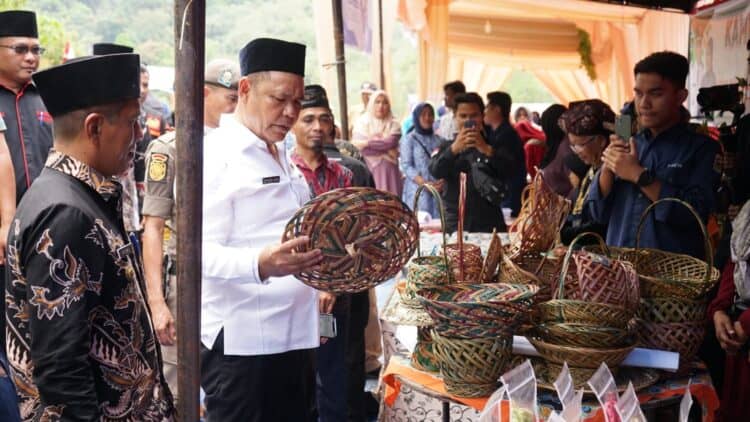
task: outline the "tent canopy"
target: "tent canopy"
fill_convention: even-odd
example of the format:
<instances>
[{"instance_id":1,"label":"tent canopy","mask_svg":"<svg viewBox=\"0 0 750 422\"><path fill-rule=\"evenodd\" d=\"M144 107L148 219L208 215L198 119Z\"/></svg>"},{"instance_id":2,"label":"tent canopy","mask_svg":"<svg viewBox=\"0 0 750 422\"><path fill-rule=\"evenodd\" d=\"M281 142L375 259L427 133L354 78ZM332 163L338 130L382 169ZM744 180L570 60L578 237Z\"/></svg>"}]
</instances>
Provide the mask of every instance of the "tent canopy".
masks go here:
<instances>
[{"instance_id":1,"label":"tent canopy","mask_svg":"<svg viewBox=\"0 0 750 422\"><path fill-rule=\"evenodd\" d=\"M442 98L442 85L449 80L462 79L469 89L483 94L501 87L514 68L532 71L560 103L595 97L600 98L617 109L632 96L633 81L632 70L637 61L654 51L671 50L687 56L689 32L689 15L583 0L399 0L398 17L407 26L419 33L419 97L434 100ZM592 81L581 65L580 30L588 34L591 44L590 56L594 64L596 79ZM661 1L663 6L678 7L677 1Z\"/></svg>"}]
</instances>

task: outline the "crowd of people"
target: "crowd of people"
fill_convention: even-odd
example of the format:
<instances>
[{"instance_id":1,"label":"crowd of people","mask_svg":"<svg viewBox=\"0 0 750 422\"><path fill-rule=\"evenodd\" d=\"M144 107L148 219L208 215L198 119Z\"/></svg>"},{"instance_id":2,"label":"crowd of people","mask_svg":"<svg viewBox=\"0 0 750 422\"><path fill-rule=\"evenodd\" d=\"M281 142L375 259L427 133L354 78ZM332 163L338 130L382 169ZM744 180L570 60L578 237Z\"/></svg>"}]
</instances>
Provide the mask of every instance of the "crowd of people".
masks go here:
<instances>
[{"instance_id":1,"label":"crowd of people","mask_svg":"<svg viewBox=\"0 0 750 422\"><path fill-rule=\"evenodd\" d=\"M437 202L427 194L414 204L417 187L428 183L440 191L449 233L459 226L460 173L466 174L466 207L462 223L468 232L506 231L504 208L518 217L524 186L540 171L549 187L572 202L572 211L559 233L564 244L581 232L598 231L612 246L635 247L637 224L645 208L660 198L674 197L691 204L705 221L713 211L719 175L714 165L720 145L692 128L684 116L688 59L673 52L653 53L634 67L633 136L626 139L616 134L616 112L598 98L551 106L539 114L519 107L511 121L512 98L499 90L482 97L458 81L446 83L442 107L421 101L411 112L411 124L404 127L394 118L389 94L370 83L362 84L362 104L351 113L352 128L338 129L324 87L305 84L305 45L261 37L240 48L237 61L220 59L207 63L204 82L203 231L201 339L201 379L208 421L365 421L364 374L379 369L380 335L374 292L336 295L320 292L296 280L294 275L321 262L321 251L295 252L310 240L305 237L279 242L287 221L311 198L344 186L372 187L390 192L435 219L441 214ZM0 420L173 420L178 399L175 312L177 242L175 185L178 141L163 111L148 102L148 70L129 46L96 44L92 55L38 71L41 47L33 11L0 11L0 263L5 283L3 350L0 354ZM732 214L734 231L726 240L732 250L719 293L709 312L719 343L729 356L721 407L728 419L750 411L736 391L747 391L750 278L748 264L750 208L738 197ZM664 203L647 216L639 246L704 257L703 240L696 222L683 208ZM337 336L321 337L319 319L321 314L331 314L337 323ZM340 130L351 132L351 142L340 139Z\"/></svg>"}]
</instances>

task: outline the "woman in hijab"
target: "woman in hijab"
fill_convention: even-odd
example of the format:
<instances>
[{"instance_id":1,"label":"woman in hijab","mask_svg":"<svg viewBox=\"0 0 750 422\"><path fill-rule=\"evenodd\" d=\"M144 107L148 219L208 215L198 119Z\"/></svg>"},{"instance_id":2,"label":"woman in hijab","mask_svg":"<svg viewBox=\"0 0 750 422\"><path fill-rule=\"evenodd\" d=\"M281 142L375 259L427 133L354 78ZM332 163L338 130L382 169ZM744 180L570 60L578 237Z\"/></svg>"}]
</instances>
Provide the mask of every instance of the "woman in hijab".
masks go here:
<instances>
[{"instance_id":1,"label":"woman in hijab","mask_svg":"<svg viewBox=\"0 0 750 422\"><path fill-rule=\"evenodd\" d=\"M724 379L720 407L721 421L744 420L750 413L750 403L747 399L750 394L750 351L748 337L750 333L750 201L747 201L732 222L732 233L730 243L731 261L725 266L717 295L709 306L707 313L713 321L717 339L727 355L724 368Z\"/></svg>"},{"instance_id":2,"label":"woman in hijab","mask_svg":"<svg viewBox=\"0 0 750 422\"><path fill-rule=\"evenodd\" d=\"M609 143L609 136L613 133L615 114L607 104L597 99L572 102L569 110L562 114L559 121L561 127L568 137L571 148L581 161L591 167L581 181L576 193L573 208L561 231L561 241L566 245L579 234L585 232L595 232L605 237L607 229L606 225L599 224L593 221L587 208L586 201L591 184L595 174L602 164L602 153Z\"/></svg>"},{"instance_id":3,"label":"woman in hijab","mask_svg":"<svg viewBox=\"0 0 750 422\"><path fill-rule=\"evenodd\" d=\"M540 164L540 168L543 174L545 181L551 189L561 196L568 197L573 188L569 180L569 174L571 170L565 163L566 157L573 154L564 131L560 127L558 123L559 118L568 109L564 106L559 104L553 104L544 111L541 116L541 126L545 134L547 150Z\"/></svg>"},{"instance_id":4,"label":"woman in hijab","mask_svg":"<svg viewBox=\"0 0 750 422\"><path fill-rule=\"evenodd\" d=\"M434 184L435 178L429 173L429 164L431 156L439 147L442 141L433 131L433 126L435 115L433 107L427 103L419 103L412 112L413 130L408 133L401 144L401 167L405 175L403 198L404 202L411 207L414 202L414 196L418 187L426 183ZM420 196L418 209L427 212L434 218L440 217L436 202L428 192L424 192Z\"/></svg>"},{"instance_id":5,"label":"woman in hijab","mask_svg":"<svg viewBox=\"0 0 750 422\"><path fill-rule=\"evenodd\" d=\"M393 117L388 96L385 91L379 90L371 95L366 111L356 122L353 129L353 139L352 144L360 150L373 176L377 189L388 191L401 197L403 182L398 163L399 147L399 142L401 135L400 125Z\"/></svg>"}]
</instances>

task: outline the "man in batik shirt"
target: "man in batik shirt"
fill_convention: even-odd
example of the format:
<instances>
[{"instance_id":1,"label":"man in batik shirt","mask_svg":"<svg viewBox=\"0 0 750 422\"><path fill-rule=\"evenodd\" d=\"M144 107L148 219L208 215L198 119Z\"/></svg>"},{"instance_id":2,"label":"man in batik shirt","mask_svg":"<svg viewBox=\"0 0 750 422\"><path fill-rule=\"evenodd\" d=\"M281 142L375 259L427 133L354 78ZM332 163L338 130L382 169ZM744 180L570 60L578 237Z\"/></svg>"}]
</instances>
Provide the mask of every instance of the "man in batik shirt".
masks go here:
<instances>
[{"instance_id":1,"label":"man in batik shirt","mask_svg":"<svg viewBox=\"0 0 750 422\"><path fill-rule=\"evenodd\" d=\"M5 279L8 329L7 347L23 420L165 421L173 419L174 409L170 392L161 372L162 363L146 301L140 261L124 230L121 212L121 187L113 177L123 172L133 160L139 112L139 57L133 53L80 59L34 74L34 80L54 122L54 147L41 173L19 204L9 237L7 258L9 270Z\"/></svg>"}]
</instances>

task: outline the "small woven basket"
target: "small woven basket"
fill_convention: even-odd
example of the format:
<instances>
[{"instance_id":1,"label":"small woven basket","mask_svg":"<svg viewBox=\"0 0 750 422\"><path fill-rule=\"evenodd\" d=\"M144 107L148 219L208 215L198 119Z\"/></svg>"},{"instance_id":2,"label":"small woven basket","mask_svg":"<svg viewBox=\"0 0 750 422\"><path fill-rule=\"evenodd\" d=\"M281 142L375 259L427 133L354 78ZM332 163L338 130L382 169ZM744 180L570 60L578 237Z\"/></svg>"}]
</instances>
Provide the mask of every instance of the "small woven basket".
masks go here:
<instances>
[{"instance_id":1,"label":"small woven basket","mask_svg":"<svg viewBox=\"0 0 750 422\"><path fill-rule=\"evenodd\" d=\"M680 353L680 367L679 372L683 372L687 369L694 359L702 343L706 330L706 321L700 321L673 323L657 323L641 320L637 320L637 330L639 337L639 344L647 348L666 350Z\"/></svg>"},{"instance_id":2,"label":"small woven basket","mask_svg":"<svg viewBox=\"0 0 750 422\"><path fill-rule=\"evenodd\" d=\"M488 397L496 390L499 378L508 368L512 353L512 337L500 337L471 339L456 339L442 336L433 330L434 352L438 359L441 374L445 384L446 391L450 394L462 397Z\"/></svg>"},{"instance_id":3,"label":"small woven basket","mask_svg":"<svg viewBox=\"0 0 750 422\"><path fill-rule=\"evenodd\" d=\"M695 301L686 299L674 298L645 298L640 301L637 315L641 320L657 323L673 323L703 321L705 318L707 305L705 301Z\"/></svg>"},{"instance_id":4,"label":"small woven basket","mask_svg":"<svg viewBox=\"0 0 750 422\"><path fill-rule=\"evenodd\" d=\"M538 284L540 289L536 299L538 303L552 299L553 284L556 287L561 265L555 260L548 258L546 254L534 253L525 254L521 253L511 256L512 248L505 248L505 255L509 258L503 260L501 266L501 273L506 270L512 274L519 272L514 267L536 278L536 282L532 284ZM521 278L529 278L525 274Z\"/></svg>"},{"instance_id":5,"label":"small woven basket","mask_svg":"<svg viewBox=\"0 0 750 422\"><path fill-rule=\"evenodd\" d=\"M631 330L620 328L606 327L597 325L587 324L563 323L551 324L543 324L538 327L538 333L542 340L548 343L565 346L589 348L613 348L622 347L627 344L628 339L632 338Z\"/></svg>"},{"instance_id":6,"label":"small woven basket","mask_svg":"<svg viewBox=\"0 0 750 422\"><path fill-rule=\"evenodd\" d=\"M445 246L445 254L449 261L453 274L454 279L459 283L476 283L481 281L481 276L483 264L481 250L479 246L472 244L464 243L463 238L464 232L463 228L465 215L466 199L466 191L467 177L465 173L460 172L460 188L458 202L457 243Z\"/></svg>"},{"instance_id":7,"label":"small woven basket","mask_svg":"<svg viewBox=\"0 0 750 422\"><path fill-rule=\"evenodd\" d=\"M615 348L606 348L602 349L573 346L565 346L548 343L537 337L532 336L528 338L542 357L549 362L560 364L567 362L569 366L574 367L596 369L604 362L611 369L617 367L635 347L636 343L635 339L631 338L627 346Z\"/></svg>"},{"instance_id":8,"label":"small woven basket","mask_svg":"<svg viewBox=\"0 0 750 422\"><path fill-rule=\"evenodd\" d=\"M570 201L558 195L548 187L544 180L540 171L522 193L522 206L518 217L510 227L508 232L515 235L511 244L511 256L527 254L537 254L548 251L554 244L570 207Z\"/></svg>"},{"instance_id":9,"label":"small woven basket","mask_svg":"<svg viewBox=\"0 0 750 422\"><path fill-rule=\"evenodd\" d=\"M414 209L418 210L419 198L423 191L426 191L432 195L437 203L441 219L441 226L443 241L443 256L422 256L419 237L417 237L417 257L413 258L407 266L407 277L406 284L402 298L402 303L406 306L412 308L419 308L422 306L416 296L416 292L423 288L447 284L451 284L453 280L448 259L445 255L446 246L445 219L444 207L439 192L433 187L424 183L417 190L415 194L414 205Z\"/></svg>"},{"instance_id":10,"label":"small woven basket","mask_svg":"<svg viewBox=\"0 0 750 422\"><path fill-rule=\"evenodd\" d=\"M282 241L303 236L309 236L309 243L294 250L298 253L320 248L323 254L323 261L314 267L303 271L295 275L298 279L316 289L336 293L355 293L369 289L393 277L400 272L414 253L419 235L419 226L416 217L398 197L387 192L368 188L347 188L330 191L314 198L299 210L286 225Z\"/></svg>"},{"instance_id":11,"label":"small woven basket","mask_svg":"<svg viewBox=\"0 0 750 422\"><path fill-rule=\"evenodd\" d=\"M439 372L439 364L436 356L434 352L434 343L432 339L431 331L429 327L418 327L417 336L417 342L411 357L412 366L417 369L428 372Z\"/></svg>"},{"instance_id":12,"label":"small woven basket","mask_svg":"<svg viewBox=\"0 0 750 422\"><path fill-rule=\"evenodd\" d=\"M637 273L631 263L613 259L602 237L592 231L580 234L573 239L563 260L557 288L558 298L579 299L585 301L623 306L634 313L639 303L640 295ZM574 251L575 245L586 236L596 238L604 255L597 254L586 251ZM575 278L571 276L570 261L571 256L573 259L575 271Z\"/></svg>"}]
</instances>

